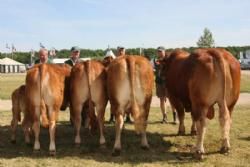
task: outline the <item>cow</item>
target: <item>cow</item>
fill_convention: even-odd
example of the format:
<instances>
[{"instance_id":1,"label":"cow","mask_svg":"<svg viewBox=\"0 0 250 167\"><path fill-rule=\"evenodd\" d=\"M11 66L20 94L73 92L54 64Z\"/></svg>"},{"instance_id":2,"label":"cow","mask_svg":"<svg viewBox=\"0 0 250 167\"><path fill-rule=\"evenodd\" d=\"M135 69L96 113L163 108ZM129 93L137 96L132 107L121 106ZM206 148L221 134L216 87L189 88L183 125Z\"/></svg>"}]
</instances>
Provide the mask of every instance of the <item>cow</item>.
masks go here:
<instances>
[{"instance_id":1,"label":"cow","mask_svg":"<svg viewBox=\"0 0 250 167\"><path fill-rule=\"evenodd\" d=\"M36 65L27 72L25 86L26 84L25 94L25 98L26 110L24 116L24 123L27 125L32 126L34 133L35 139L33 148L35 152L36 151L40 150L39 133L40 135L40 115L42 119L41 123L43 127L49 127L50 141L49 149L51 156L56 154L55 138L55 134L56 122L58 117L58 113L60 109L65 109L67 105L68 99L68 84L70 75L71 67L67 65L44 64L40 64ZM45 109L42 108L45 107Z\"/></svg>"},{"instance_id":2,"label":"cow","mask_svg":"<svg viewBox=\"0 0 250 167\"><path fill-rule=\"evenodd\" d=\"M11 95L12 105L12 112L11 129L11 141L12 143L16 143L16 131L18 123L19 122L21 121L21 113L24 113L25 111L25 95L24 97L25 91L25 85L21 85L21 86L14 90Z\"/></svg>"},{"instance_id":3,"label":"cow","mask_svg":"<svg viewBox=\"0 0 250 167\"><path fill-rule=\"evenodd\" d=\"M134 124L136 132L142 134L141 144L142 148L149 148L147 140L146 133L147 121L151 102L152 96L152 92L154 81L154 76L152 67L149 61L145 58L141 56L129 55L131 56L122 56L117 58L111 62L107 69L107 86L108 94L111 106L111 111L115 116L115 120L116 134L114 148L112 155L116 156L120 155L121 147L121 132L124 122L123 117L126 111L132 114L134 120Z\"/></svg>"},{"instance_id":4,"label":"cow","mask_svg":"<svg viewBox=\"0 0 250 167\"><path fill-rule=\"evenodd\" d=\"M171 102L177 110L180 123L179 131L184 131L185 129L183 121L184 117L184 109L191 111L191 114L197 129L197 141L195 149L195 157L199 159L203 159L204 150L203 143L206 127L206 117L212 119L214 115L214 105L218 103L219 109L219 120L222 131L222 142L221 153L228 153L230 146L229 139L229 135L231 119L231 114L239 96L240 86L240 65L236 59L232 55L232 54L223 49L209 48L211 49L198 49L189 55L187 52L180 50L173 51L170 56L164 59L161 71L161 77L165 80Z\"/></svg>"},{"instance_id":5,"label":"cow","mask_svg":"<svg viewBox=\"0 0 250 167\"><path fill-rule=\"evenodd\" d=\"M12 92L11 98L12 102L12 111L11 130L11 141L14 145L16 142L16 131L18 123L19 122L21 121L21 113L25 114L26 110L25 95L25 85L22 85L16 89ZM26 121L22 121L22 125L24 133L25 138L25 142L26 144L30 144L30 136L32 132L31 131L31 125ZM42 100L41 106L41 110L46 110L45 106L43 101Z\"/></svg>"},{"instance_id":6,"label":"cow","mask_svg":"<svg viewBox=\"0 0 250 167\"><path fill-rule=\"evenodd\" d=\"M70 113L74 126L76 135L75 136L75 144L80 146L81 140L80 136L81 120L82 122L81 114L83 105L88 104L88 108L89 110L87 115L90 119L89 126L93 129L97 129L96 125L99 125L100 134L100 138L99 142L101 147L105 147L105 142L106 144L105 138L103 133L104 125L104 117L106 105L108 100L106 88L106 70L104 65L100 61L94 60L89 61L81 62L77 64L72 68L70 82ZM96 122L95 107L97 112L97 117L98 123Z\"/></svg>"}]
</instances>

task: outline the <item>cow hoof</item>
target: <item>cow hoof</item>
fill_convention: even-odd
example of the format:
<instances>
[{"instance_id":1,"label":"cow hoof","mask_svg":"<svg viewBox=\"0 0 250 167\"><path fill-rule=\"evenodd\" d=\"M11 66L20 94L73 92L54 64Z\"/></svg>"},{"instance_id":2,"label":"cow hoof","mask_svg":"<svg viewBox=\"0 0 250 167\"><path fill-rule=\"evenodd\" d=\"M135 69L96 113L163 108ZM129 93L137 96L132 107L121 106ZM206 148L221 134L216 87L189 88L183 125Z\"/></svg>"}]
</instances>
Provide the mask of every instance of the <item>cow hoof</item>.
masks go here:
<instances>
[{"instance_id":1,"label":"cow hoof","mask_svg":"<svg viewBox=\"0 0 250 167\"><path fill-rule=\"evenodd\" d=\"M11 140L12 145L13 144L16 144L16 140Z\"/></svg>"},{"instance_id":2,"label":"cow hoof","mask_svg":"<svg viewBox=\"0 0 250 167\"><path fill-rule=\"evenodd\" d=\"M220 149L220 153L223 154L229 154L230 150L230 148L228 147L223 147Z\"/></svg>"},{"instance_id":3,"label":"cow hoof","mask_svg":"<svg viewBox=\"0 0 250 167\"><path fill-rule=\"evenodd\" d=\"M197 131L191 131L191 136L193 136L197 135Z\"/></svg>"},{"instance_id":4,"label":"cow hoof","mask_svg":"<svg viewBox=\"0 0 250 167\"><path fill-rule=\"evenodd\" d=\"M194 154L194 158L197 160L203 160L204 156L203 158L203 153L200 151L196 151Z\"/></svg>"},{"instance_id":5,"label":"cow hoof","mask_svg":"<svg viewBox=\"0 0 250 167\"><path fill-rule=\"evenodd\" d=\"M145 150L149 150L149 146L141 146L141 149Z\"/></svg>"},{"instance_id":6,"label":"cow hoof","mask_svg":"<svg viewBox=\"0 0 250 167\"><path fill-rule=\"evenodd\" d=\"M51 150L50 152L49 150L49 155L51 156L55 156L56 155L56 151L55 150Z\"/></svg>"},{"instance_id":7,"label":"cow hoof","mask_svg":"<svg viewBox=\"0 0 250 167\"><path fill-rule=\"evenodd\" d=\"M179 131L178 134L178 136L184 136L185 135L185 131Z\"/></svg>"},{"instance_id":8,"label":"cow hoof","mask_svg":"<svg viewBox=\"0 0 250 167\"><path fill-rule=\"evenodd\" d=\"M120 156L121 150L119 149L114 149L113 153L112 151L112 156Z\"/></svg>"}]
</instances>

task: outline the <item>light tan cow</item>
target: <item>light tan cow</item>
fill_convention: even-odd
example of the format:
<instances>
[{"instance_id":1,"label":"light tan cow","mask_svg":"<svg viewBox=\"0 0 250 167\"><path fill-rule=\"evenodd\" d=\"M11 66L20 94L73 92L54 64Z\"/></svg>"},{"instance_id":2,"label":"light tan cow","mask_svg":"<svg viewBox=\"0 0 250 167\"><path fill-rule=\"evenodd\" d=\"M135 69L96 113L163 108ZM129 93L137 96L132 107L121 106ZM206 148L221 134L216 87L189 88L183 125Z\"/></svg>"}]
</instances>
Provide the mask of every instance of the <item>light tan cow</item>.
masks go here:
<instances>
[{"instance_id":1,"label":"light tan cow","mask_svg":"<svg viewBox=\"0 0 250 167\"><path fill-rule=\"evenodd\" d=\"M104 114L108 99L106 89L106 71L104 66L101 62L94 60L83 62L77 64L72 68L70 84L70 97L71 95L70 105L71 119L73 120L76 134L75 139L75 144L79 145L81 143L80 132L82 118L81 117L82 108L84 104L88 103L89 110L90 124L91 128L95 129L97 124L99 123L100 137L100 146L104 146L105 142L105 138L103 133L104 123ZM97 117L98 123L96 121L95 108L97 112Z\"/></svg>"},{"instance_id":2,"label":"light tan cow","mask_svg":"<svg viewBox=\"0 0 250 167\"><path fill-rule=\"evenodd\" d=\"M21 113L24 113L25 111L25 95L24 97L25 91L25 85L22 85L16 89L12 92L11 98L12 102L12 112L11 129L11 141L12 143L16 143L16 131L18 123L19 122L21 121Z\"/></svg>"},{"instance_id":3,"label":"light tan cow","mask_svg":"<svg viewBox=\"0 0 250 167\"><path fill-rule=\"evenodd\" d=\"M142 136L141 144L144 149L149 147L147 140L146 133L147 121L151 102L152 96L152 92L154 80L154 76L152 67L149 61L145 58L141 56L122 56L112 61L107 70L108 77L107 82L108 93L111 106L111 112L115 115L116 121L116 137L114 147L113 155L116 156L120 154L121 146L121 132L124 122L123 117L126 112L130 112L134 119L134 123L136 132L141 134Z\"/></svg>"},{"instance_id":4,"label":"light tan cow","mask_svg":"<svg viewBox=\"0 0 250 167\"><path fill-rule=\"evenodd\" d=\"M214 114L214 110L213 108L214 104L218 104L219 108L219 120L222 132L222 142L221 153L228 153L230 146L229 139L229 135L231 120L231 113L239 97L240 85L240 63L234 58L232 54L223 49L198 49L189 55L185 52L180 50L173 51L170 56L163 61L164 65L161 72L161 77L166 80L166 84L171 102L177 110L180 122L179 132L185 130L183 119L184 121L184 109L191 111L192 116L195 122L197 129L197 141L195 151L195 156L199 159L203 158L204 150L203 142L206 128L206 118L213 118Z\"/></svg>"},{"instance_id":5,"label":"light tan cow","mask_svg":"<svg viewBox=\"0 0 250 167\"><path fill-rule=\"evenodd\" d=\"M56 152L55 139L55 134L56 122L60 108L66 108L66 102L68 102L67 98L70 97L66 94L68 93L68 88L67 83L69 79L71 68L70 66L66 65L45 64L41 64L33 67L27 72L26 81L26 88L25 92L26 102L26 109L24 117L24 121L25 125L32 125L34 133L35 139L34 146L34 150L40 150L39 133L40 135L40 115L42 118L42 126L49 127L50 141L49 151L53 156ZM42 110L41 106L45 105L47 110Z\"/></svg>"}]
</instances>

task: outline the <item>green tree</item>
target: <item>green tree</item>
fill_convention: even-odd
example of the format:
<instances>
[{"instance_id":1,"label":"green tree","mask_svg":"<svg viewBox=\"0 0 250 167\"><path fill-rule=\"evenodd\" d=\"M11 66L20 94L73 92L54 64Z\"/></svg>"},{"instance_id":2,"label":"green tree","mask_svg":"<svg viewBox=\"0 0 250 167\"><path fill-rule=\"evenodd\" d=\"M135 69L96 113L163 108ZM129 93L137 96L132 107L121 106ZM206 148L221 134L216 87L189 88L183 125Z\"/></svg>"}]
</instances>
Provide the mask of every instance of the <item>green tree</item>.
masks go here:
<instances>
[{"instance_id":1,"label":"green tree","mask_svg":"<svg viewBox=\"0 0 250 167\"><path fill-rule=\"evenodd\" d=\"M201 35L197 43L197 46L201 48L209 48L214 47L214 41L213 36L211 32L208 28L205 28L203 32L203 33L202 37Z\"/></svg>"}]
</instances>

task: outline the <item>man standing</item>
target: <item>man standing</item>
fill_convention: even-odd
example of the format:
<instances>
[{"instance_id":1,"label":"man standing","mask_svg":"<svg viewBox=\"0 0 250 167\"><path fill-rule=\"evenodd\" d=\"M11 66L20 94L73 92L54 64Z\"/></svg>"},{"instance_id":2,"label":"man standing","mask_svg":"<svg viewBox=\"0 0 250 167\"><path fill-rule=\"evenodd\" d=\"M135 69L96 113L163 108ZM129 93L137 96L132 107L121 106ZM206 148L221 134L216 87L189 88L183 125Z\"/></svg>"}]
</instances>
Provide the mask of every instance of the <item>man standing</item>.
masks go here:
<instances>
[{"instance_id":1,"label":"man standing","mask_svg":"<svg viewBox=\"0 0 250 167\"><path fill-rule=\"evenodd\" d=\"M117 57L122 56L124 56L126 53L126 51L124 47L120 46L118 46L117 49Z\"/></svg>"},{"instance_id":2,"label":"man standing","mask_svg":"<svg viewBox=\"0 0 250 167\"><path fill-rule=\"evenodd\" d=\"M75 64L79 62L80 52L80 48L76 46L74 46L71 48L71 52L70 59L67 60L63 63L70 65L70 66L74 66Z\"/></svg>"},{"instance_id":3,"label":"man standing","mask_svg":"<svg viewBox=\"0 0 250 167\"><path fill-rule=\"evenodd\" d=\"M39 50L39 59L35 60L35 64L37 64L42 63L40 64L47 63L52 63L51 59L48 58L48 50L44 48L43 48Z\"/></svg>"},{"instance_id":4,"label":"man standing","mask_svg":"<svg viewBox=\"0 0 250 167\"><path fill-rule=\"evenodd\" d=\"M162 121L162 123L167 123L167 118L165 104L166 106L167 96L167 91L165 85L165 81L161 79L159 74L160 66L160 60L164 59L165 55L166 57L166 52L164 47L162 46L161 46L157 48L157 58L153 59L153 65L155 74L156 92L157 97L160 99L160 106L163 118ZM173 111L174 123L176 123L176 114L172 105L170 103L170 107L171 106Z\"/></svg>"}]
</instances>

